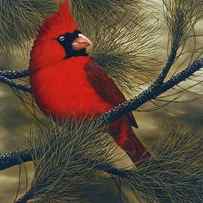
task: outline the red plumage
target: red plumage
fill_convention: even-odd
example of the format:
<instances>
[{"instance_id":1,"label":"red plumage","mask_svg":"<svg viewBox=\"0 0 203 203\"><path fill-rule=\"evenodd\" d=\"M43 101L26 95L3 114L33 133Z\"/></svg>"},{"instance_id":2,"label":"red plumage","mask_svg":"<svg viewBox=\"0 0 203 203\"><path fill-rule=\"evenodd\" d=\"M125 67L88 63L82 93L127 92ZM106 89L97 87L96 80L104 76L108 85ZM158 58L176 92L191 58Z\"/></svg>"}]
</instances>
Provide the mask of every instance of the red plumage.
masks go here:
<instances>
[{"instance_id":1,"label":"red plumage","mask_svg":"<svg viewBox=\"0 0 203 203\"><path fill-rule=\"evenodd\" d=\"M73 32L78 29L78 25L71 14L67 1L61 5L59 10L45 21L35 42L31 54L31 60L30 65L31 73L31 81L33 94L39 107L45 114L50 115L60 120L73 117L77 119L88 116L98 116L109 110L114 106L119 104L125 101L125 98L121 92L114 83L112 79L107 75L101 67L94 62L94 59L88 56L81 56L66 58L64 49L58 42L56 38L61 35L68 32ZM134 134L131 126L136 126L136 123L132 114L131 113L115 121L110 127L110 132L117 142L129 155L134 162L138 163L150 157L150 155L142 144Z\"/></svg>"}]
</instances>

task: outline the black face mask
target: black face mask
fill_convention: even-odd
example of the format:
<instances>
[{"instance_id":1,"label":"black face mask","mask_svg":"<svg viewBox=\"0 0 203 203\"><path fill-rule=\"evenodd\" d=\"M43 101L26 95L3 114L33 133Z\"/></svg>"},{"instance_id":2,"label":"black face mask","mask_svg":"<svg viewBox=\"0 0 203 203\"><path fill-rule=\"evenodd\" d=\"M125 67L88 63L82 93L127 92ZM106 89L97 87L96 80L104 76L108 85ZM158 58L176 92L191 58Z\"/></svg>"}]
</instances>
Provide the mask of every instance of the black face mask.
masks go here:
<instances>
[{"instance_id":1,"label":"black face mask","mask_svg":"<svg viewBox=\"0 0 203 203\"><path fill-rule=\"evenodd\" d=\"M86 56L88 55L85 48L80 50L74 50L72 46L72 44L76 38L78 38L80 33L82 32L79 31L74 31L76 32L68 33L63 34L65 35L60 35L57 39L57 40L64 48L66 54L65 58L67 58L79 56Z\"/></svg>"}]
</instances>

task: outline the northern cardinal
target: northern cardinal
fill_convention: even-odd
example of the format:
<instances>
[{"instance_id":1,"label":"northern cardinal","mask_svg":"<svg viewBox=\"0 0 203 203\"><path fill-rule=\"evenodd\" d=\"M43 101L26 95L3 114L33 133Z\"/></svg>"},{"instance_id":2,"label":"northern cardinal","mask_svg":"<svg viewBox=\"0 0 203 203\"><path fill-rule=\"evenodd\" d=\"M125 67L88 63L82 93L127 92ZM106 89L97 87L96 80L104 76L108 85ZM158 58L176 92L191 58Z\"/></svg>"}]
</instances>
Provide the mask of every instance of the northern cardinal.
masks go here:
<instances>
[{"instance_id":1,"label":"northern cardinal","mask_svg":"<svg viewBox=\"0 0 203 203\"><path fill-rule=\"evenodd\" d=\"M64 1L56 13L47 18L42 25L37 38L34 43L31 53L30 67L31 73L31 79L32 91L39 108L47 115L55 118L61 120L68 118L73 118L77 119L88 116L98 116L105 112L109 111L112 107L125 101L125 98L113 81L98 64L96 64L93 58L89 56L86 50L92 44L90 40L79 31L79 27L71 12L68 1ZM131 113L129 113L111 124L109 128L110 133L118 144L125 150L135 164L141 163L146 159L150 158L150 154L145 148L135 135L132 129L132 126L137 127L136 121Z\"/></svg>"}]
</instances>

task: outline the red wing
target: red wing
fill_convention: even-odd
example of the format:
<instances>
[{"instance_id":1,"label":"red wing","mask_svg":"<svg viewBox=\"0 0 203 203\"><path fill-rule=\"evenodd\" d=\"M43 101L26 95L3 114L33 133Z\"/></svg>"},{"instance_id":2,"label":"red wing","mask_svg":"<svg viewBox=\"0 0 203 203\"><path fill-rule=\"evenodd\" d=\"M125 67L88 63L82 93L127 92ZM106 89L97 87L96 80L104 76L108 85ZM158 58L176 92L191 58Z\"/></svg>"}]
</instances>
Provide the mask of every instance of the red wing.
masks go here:
<instances>
[{"instance_id":1,"label":"red wing","mask_svg":"<svg viewBox=\"0 0 203 203\"><path fill-rule=\"evenodd\" d=\"M125 97L124 96L117 86L116 86L114 82L104 71L99 65L93 62L90 62L86 67L87 77L92 86L94 87L97 93L98 94L107 102L114 106L126 101ZM129 113L128 115L128 119L131 125L135 127L138 127L136 122L132 113Z\"/></svg>"}]
</instances>

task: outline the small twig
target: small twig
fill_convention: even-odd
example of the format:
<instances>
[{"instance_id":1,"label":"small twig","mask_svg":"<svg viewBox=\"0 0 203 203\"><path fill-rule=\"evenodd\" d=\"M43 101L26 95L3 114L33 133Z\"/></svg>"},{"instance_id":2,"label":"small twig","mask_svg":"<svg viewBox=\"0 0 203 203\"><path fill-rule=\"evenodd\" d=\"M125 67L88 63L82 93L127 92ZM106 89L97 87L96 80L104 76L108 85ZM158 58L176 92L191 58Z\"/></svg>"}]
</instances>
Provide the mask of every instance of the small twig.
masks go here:
<instances>
[{"instance_id":1,"label":"small twig","mask_svg":"<svg viewBox=\"0 0 203 203\"><path fill-rule=\"evenodd\" d=\"M14 89L20 90L22 91L31 93L32 91L31 92L31 87L29 86L24 85L15 83L15 82L10 79L8 79L8 78L4 76L0 76L0 82L1 82L7 85L11 88L16 88Z\"/></svg>"},{"instance_id":2,"label":"small twig","mask_svg":"<svg viewBox=\"0 0 203 203\"><path fill-rule=\"evenodd\" d=\"M159 75L155 81L153 83L154 86L158 86L161 85L167 76L171 68L175 61L176 57L177 51L176 49L172 49L171 54L169 56L167 61L165 65L161 70Z\"/></svg>"},{"instance_id":3,"label":"small twig","mask_svg":"<svg viewBox=\"0 0 203 203\"><path fill-rule=\"evenodd\" d=\"M28 77L30 74L29 70L27 69L23 70L0 70L0 76L2 77L6 77L8 79L17 79L25 77Z\"/></svg>"},{"instance_id":4,"label":"small twig","mask_svg":"<svg viewBox=\"0 0 203 203\"><path fill-rule=\"evenodd\" d=\"M103 114L99 119L104 123L105 123L109 124L123 116L125 114L133 111L137 109L145 103L151 100L152 99L154 99L163 93L177 85L191 76L197 71L199 71L203 66L203 59L201 59L196 61L191 65L189 66L184 70L177 74L167 81L156 87L153 86L153 84L133 99L129 101L127 101L115 107L110 111ZM27 161L31 161L32 160L31 156L29 152L23 151L24 152L4 153L0 156L0 170L2 170L22 163ZM3 77L3 81L10 86L14 85L13 84L12 81L8 80L7 78ZM24 86L21 88L30 92L31 90ZM17 87L15 83L14 87L18 89L19 89L19 85ZM1 77L0 76L0 81L2 81Z\"/></svg>"},{"instance_id":5,"label":"small twig","mask_svg":"<svg viewBox=\"0 0 203 203\"><path fill-rule=\"evenodd\" d=\"M18 199L15 203L26 203L34 197L34 195L32 191L29 191L25 193L22 197Z\"/></svg>"},{"instance_id":6,"label":"small twig","mask_svg":"<svg viewBox=\"0 0 203 203\"><path fill-rule=\"evenodd\" d=\"M0 70L0 82L7 84L9 87L17 89L22 91L31 93L31 87L24 85L18 84L12 80L23 78L26 77L30 76L29 75L29 70L18 70L20 71L14 70Z\"/></svg>"},{"instance_id":7,"label":"small twig","mask_svg":"<svg viewBox=\"0 0 203 203\"><path fill-rule=\"evenodd\" d=\"M166 63L161 70L160 73L153 83L153 86L156 87L162 84L167 76L171 68L176 60L177 52L179 45L178 47L179 42L179 38L177 38L177 39L173 41L172 46L170 52L170 53L166 62Z\"/></svg>"}]
</instances>

